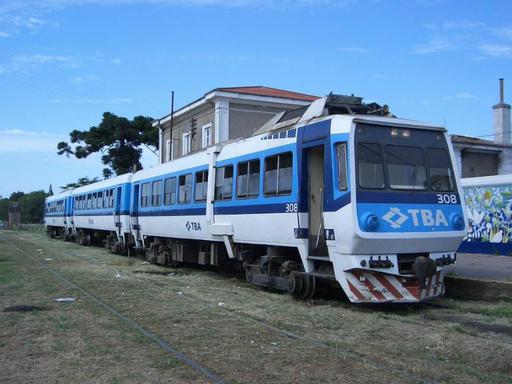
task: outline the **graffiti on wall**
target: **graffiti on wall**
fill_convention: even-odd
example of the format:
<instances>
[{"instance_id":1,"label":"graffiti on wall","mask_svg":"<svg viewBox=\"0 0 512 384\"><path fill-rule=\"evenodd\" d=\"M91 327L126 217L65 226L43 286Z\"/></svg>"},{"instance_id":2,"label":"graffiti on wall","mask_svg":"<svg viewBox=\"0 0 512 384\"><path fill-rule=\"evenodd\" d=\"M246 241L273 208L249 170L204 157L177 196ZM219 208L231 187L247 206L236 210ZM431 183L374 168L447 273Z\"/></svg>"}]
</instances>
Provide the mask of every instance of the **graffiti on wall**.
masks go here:
<instances>
[{"instance_id":1,"label":"graffiti on wall","mask_svg":"<svg viewBox=\"0 0 512 384\"><path fill-rule=\"evenodd\" d=\"M464 195L469 225L469 229L468 233L464 239L465 242L474 242L512 244L512 212L511 208L512 200L512 185L497 185L494 186L468 187L464 188Z\"/></svg>"}]
</instances>

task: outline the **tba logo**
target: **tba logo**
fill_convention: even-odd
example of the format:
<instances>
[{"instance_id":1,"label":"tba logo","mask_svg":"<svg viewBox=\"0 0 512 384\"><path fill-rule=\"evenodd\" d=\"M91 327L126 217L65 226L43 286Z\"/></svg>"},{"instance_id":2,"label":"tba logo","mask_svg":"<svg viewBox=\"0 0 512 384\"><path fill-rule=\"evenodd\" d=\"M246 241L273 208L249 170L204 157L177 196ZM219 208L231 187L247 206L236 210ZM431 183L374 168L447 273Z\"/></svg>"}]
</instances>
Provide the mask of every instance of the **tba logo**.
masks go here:
<instances>
[{"instance_id":1,"label":"tba logo","mask_svg":"<svg viewBox=\"0 0 512 384\"><path fill-rule=\"evenodd\" d=\"M391 207L387 213L381 218L385 221L394 229L400 229L403 224L410 218L412 219L412 224L414 227L421 226L425 226L429 227L436 226L448 226L448 222L442 210L438 209L434 211L427 209L408 209L406 213L402 212L398 207Z\"/></svg>"}]
</instances>

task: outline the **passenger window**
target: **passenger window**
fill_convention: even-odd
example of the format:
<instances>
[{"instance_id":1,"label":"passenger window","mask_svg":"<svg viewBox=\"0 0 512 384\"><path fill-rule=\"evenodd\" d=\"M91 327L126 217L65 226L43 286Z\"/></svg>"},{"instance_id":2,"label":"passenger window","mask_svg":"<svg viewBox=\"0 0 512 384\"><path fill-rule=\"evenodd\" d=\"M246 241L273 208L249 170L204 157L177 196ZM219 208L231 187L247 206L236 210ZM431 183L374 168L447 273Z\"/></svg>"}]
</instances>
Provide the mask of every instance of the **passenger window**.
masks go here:
<instances>
[{"instance_id":1,"label":"passenger window","mask_svg":"<svg viewBox=\"0 0 512 384\"><path fill-rule=\"evenodd\" d=\"M143 183L141 187L141 207L145 207L149 205L150 185L150 183Z\"/></svg>"},{"instance_id":2,"label":"passenger window","mask_svg":"<svg viewBox=\"0 0 512 384\"><path fill-rule=\"evenodd\" d=\"M358 183L361 188L376 189L384 189L385 187L383 161L382 150L380 144L370 143L358 143Z\"/></svg>"},{"instance_id":3,"label":"passenger window","mask_svg":"<svg viewBox=\"0 0 512 384\"><path fill-rule=\"evenodd\" d=\"M265 196L277 196L290 194L292 189L292 153L285 153L274 156L268 157L265 160L264 188Z\"/></svg>"},{"instance_id":4,"label":"passenger window","mask_svg":"<svg viewBox=\"0 0 512 384\"><path fill-rule=\"evenodd\" d=\"M93 193L92 202L92 209L96 209L97 205L97 193Z\"/></svg>"},{"instance_id":5,"label":"passenger window","mask_svg":"<svg viewBox=\"0 0 512 384\"><path fill-rule=\"evenodd\" d=\"M109 206L111 209L114 205L113 189L110 189L109 205Z\"/></svg>"},{"instance_id":6,"label":"passenger window","mask_svg":"<svg viewBox=\"0 0 512 384\"><path fill-rule=\"evenodd\" d=\"M227 165L229 166L219 167L216 169L215 192L215 200L227 200L232 198L233 182L233 165Z\"/></svg>"},{"instance_id":7,"label":"passenger window","mask_svg":"<svg viewBox=\"0 0 512 384\"><path fill-rule=\"evenodd\" d=\"M347 176L348 173L347 168L347 143L336 143L336 151L338 171L338 186L339 190L344 191L348 189L348 185Z\"/></svg>"},{"instance_id":8,"label":"passenger window","mask_svg":"<svg viewBox=\"0 0 512 384\"><path fill-rule=\"evenodd\" d=\"M239 163L237 167L237 198L254 198L258 197L259 193L260 171L260 159Z\"/></svg>"},{"instance_id":9,"label":"passenger window","mask_svg":"<svg viewBox=\"0 0 512 384\"><path fill-rule=\"evenodd\" d=\"M91 208L91 204L92 196L93 195L89 194L87 196L87 209L90 209Z\"/></svg>"},{"instance_id":10,"label":"passenger window","mask_svg":"<svg viewBox=\"0 0 512 384\"><path fill-rule=\"evenodd\" d=\"M168 178L165 180L164 187L164 204L167 205L171 205L175 204L176 200L176 177L171 177L173 178Z\"/></svg>"},{"instance_id":11,"label":"passenger window","mask_svg":"<svg viewBox=\"0 0 512 384\"><path fill-rule=\"evenodd\" d=\"M195 201L205 201L207 197L208 176L208 172L209 171L205 170L204 171L200 171L196 173L195 188L195 198L194 196Z\"/></svg>"},{"instance_id":12,"label":"passenger window","mask_svg":"<svg viewBox=\"0 0 512 384\"><path fill-rule=\"evenodd\" d=\"M178 201L180 203L190 203L191 201L192 189L192 173L184 175L179 176Z\"/></svg>"},{"instance_id":13,"label":"passenger window","mask_svg":"<svg viewBox=\"0 0 512 384\"><path fill-rule=\"evenodd\" d=\"M152 184L152 194L151 205L154 206L160 206L161 204L162 184L162 180L157 180L159 181L154 181Z\"/></svg>"},{"instance_id":14,"label":"passenger window","mask_svg":"<svg viewBox=\"0 0 512 384\"><path fill-rule=\"evenodd\" d=\"M97 208L103 208L103 192L98 192Z\"/></svg>"}]
</instances>

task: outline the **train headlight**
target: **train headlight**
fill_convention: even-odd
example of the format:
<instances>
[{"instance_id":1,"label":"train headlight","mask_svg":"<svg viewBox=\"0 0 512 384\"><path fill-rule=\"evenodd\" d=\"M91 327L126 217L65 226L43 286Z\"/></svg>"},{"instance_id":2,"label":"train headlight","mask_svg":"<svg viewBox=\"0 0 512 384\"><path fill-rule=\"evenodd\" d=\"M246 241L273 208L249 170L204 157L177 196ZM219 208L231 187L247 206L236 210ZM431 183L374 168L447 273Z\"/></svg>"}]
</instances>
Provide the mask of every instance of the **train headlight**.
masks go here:
<instances>
[{"instance_id":1,"label":"train headlight","mask_svg":"<svg viewBox=\"0 0 512 384\"><path fill-rule=\"evenodd\" d=\"M452 227L456 230L460 230L464 229L465 224L463 216L459 214L452 214L450 218L450 220Z\"/></svg>"},{"instance_id":2,"label":"train headlight","mask_svg":"<svg viewBox=\"0 0 512 384\"><path fill-rule=\"evenodd\" d=\"M365 230L370 231L375 231L378 229L379 225L379 218L373 213L368 212L364 214L363 214L361 218L362 225Z\"/></svg>"}]
</instances>

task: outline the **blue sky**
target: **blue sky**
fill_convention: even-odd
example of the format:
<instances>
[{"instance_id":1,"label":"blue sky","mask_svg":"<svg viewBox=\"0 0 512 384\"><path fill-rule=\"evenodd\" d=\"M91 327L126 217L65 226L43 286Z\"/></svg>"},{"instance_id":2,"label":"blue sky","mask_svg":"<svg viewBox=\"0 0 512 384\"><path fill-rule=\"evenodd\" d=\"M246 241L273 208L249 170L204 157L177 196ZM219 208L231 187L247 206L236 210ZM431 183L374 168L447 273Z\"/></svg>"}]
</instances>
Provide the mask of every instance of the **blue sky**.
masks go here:
<instances>
[{"instance_id":1,"label":"blue sky","mask_svg":"<svg viewBox=\"0 0 512 384\"><path fill-rule=\"evenodd\" d=\"M18 190L28 191L60 186L84 176L100 176L103 167L97 155L85 160L69 159L56 154L56 142L67 140L70 130L88 128L99 123L104 110L128 117L138 115L161 117L169 112L171 90L176 91L176 107L184 105L216 87L252 85L262 85L320 95L331 92L358 95L389 106L397 116L446 125L451 133L479 136L492 135L492 105L498 102L498 77L505 77L505 100L512 103L512 1L404 0L299 0L147 0L0 0L0 177L0 197ZM144 153L144 164L150 167L157 159L151 153Z\"/></svg>"}]
</instances>

